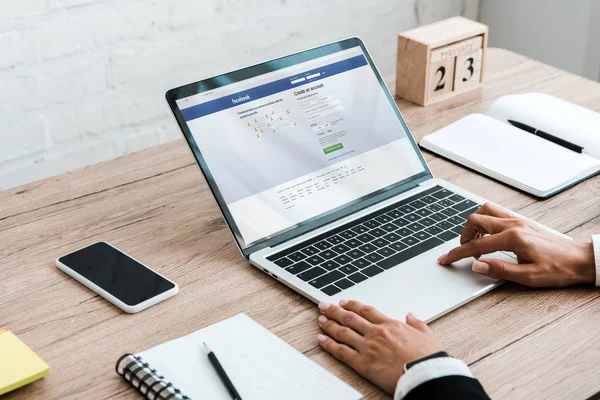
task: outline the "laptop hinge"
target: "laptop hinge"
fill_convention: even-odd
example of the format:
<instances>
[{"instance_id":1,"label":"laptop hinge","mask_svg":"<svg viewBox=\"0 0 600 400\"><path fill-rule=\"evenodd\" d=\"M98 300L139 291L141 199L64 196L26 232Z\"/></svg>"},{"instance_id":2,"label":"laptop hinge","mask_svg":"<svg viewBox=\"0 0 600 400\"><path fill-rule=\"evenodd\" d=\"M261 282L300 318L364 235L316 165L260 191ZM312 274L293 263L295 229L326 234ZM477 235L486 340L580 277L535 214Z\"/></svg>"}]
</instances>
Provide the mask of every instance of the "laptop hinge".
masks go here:
<instances>
[{"instance_id":1,"label":"laptop hinge","mask_svg":"<svg viewBox=\"0 0 600 400\"><path fill-rule=\"evenodd\" d=\"M324 222L315 226L305 229L299 228L266 241L261 248L268 247L275 247L281 244L289 241L344 218L393 197L400 195L409 191L432 179L432 174L427 174L417 179L415 179L389 192L386 192L352 206L348 206L351 208L339 216L337 213L330 216L323 217Z\"/></svg>"}]
</instances>

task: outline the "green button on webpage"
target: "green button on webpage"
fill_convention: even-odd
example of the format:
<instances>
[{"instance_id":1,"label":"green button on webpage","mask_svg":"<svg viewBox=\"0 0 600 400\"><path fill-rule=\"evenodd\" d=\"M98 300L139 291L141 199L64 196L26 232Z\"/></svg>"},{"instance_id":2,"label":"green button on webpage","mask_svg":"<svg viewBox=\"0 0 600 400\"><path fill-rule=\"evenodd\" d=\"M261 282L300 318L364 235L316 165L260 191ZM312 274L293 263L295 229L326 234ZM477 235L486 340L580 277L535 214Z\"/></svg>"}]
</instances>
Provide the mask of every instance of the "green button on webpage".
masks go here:
<instances>
[{"instance_id":1,"label":"green button on webpage","mask_svg":"<svg viewBox=\"0 0 600 400\"><path fill-rule=\"evenodd\" d=\"M324 153L327 154L338 150L343 148L343 147L342 143L338 143L333 145L332 145L323 149Z\"/></svg>"}]
</instances>

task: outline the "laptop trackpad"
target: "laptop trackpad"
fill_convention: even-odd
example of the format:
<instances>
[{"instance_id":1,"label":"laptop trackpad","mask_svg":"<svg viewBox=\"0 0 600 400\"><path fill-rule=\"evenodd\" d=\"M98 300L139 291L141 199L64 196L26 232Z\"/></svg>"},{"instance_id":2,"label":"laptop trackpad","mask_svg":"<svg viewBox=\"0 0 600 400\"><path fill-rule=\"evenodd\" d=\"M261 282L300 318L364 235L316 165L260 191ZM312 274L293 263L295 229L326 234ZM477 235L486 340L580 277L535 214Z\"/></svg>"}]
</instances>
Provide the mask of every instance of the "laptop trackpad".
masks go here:
<instances>
[{"instance_id":1,"label":"laptop trackpad","mask_svg":"<svg viewBox=\"0 0 600 400\"><path fill-rule=\"evenodd\" d=\"M391 317L404 321L407 313L412 312L424 320L428 321L436 318L475 298L498 285L499 281L478 274L472 271L473 258L461 260L449 266L442 266L437 263L437 256L454 247L451 243L421 255L388 270L344 292L343 299L354 299L372 305ZM500 259L516 264L516 259L503 252L498 252L482 257Z\"/></svg>"}]
</instances>

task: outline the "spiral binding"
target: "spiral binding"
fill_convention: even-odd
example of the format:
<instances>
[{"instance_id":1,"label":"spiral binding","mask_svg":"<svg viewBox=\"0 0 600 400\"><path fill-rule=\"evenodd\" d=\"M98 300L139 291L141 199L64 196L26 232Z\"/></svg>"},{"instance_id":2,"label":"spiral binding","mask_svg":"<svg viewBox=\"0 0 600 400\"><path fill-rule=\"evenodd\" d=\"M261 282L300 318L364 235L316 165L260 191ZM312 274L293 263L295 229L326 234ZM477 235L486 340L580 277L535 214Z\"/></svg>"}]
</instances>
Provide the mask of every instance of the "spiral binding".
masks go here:
<instances>
[{"instance_id":1,"label":"spiral binding","mask_svg":"<svg viewBox=\"0 0 600 400\"><path fill-rule=\"evenodd\" d=\"M121 356L118 360L115 367L117 374L119 375L132 386L148 400L192 400L188 396L184 395L180 390L176 388L153 368L140 357L130 353L128 353ZM123 368L119 368L124 360L128 361Z\"/></svg>"}]
</instances>

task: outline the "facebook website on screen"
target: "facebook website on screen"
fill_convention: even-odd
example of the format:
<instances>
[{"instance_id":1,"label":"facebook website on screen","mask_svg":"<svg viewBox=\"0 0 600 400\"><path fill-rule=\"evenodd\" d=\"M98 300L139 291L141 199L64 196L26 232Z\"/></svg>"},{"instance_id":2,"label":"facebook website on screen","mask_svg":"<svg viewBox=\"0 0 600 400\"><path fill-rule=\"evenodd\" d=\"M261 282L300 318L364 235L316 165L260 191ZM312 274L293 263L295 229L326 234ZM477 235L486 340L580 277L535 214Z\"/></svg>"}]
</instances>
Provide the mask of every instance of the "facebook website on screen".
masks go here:
<instances>
[{"instance_id":1,"label":"facebook website on screen","mask_svg":"<svg viewBox=\"0 0 600 400\"><path fill-rule=\"evenodd\" d=\"M177 104L212 174L244 241L248 245L321 214L337 208L424 171L423 167L391 105L360 48L356 47L178 100Z\"/></svg>"}]
</instances>

